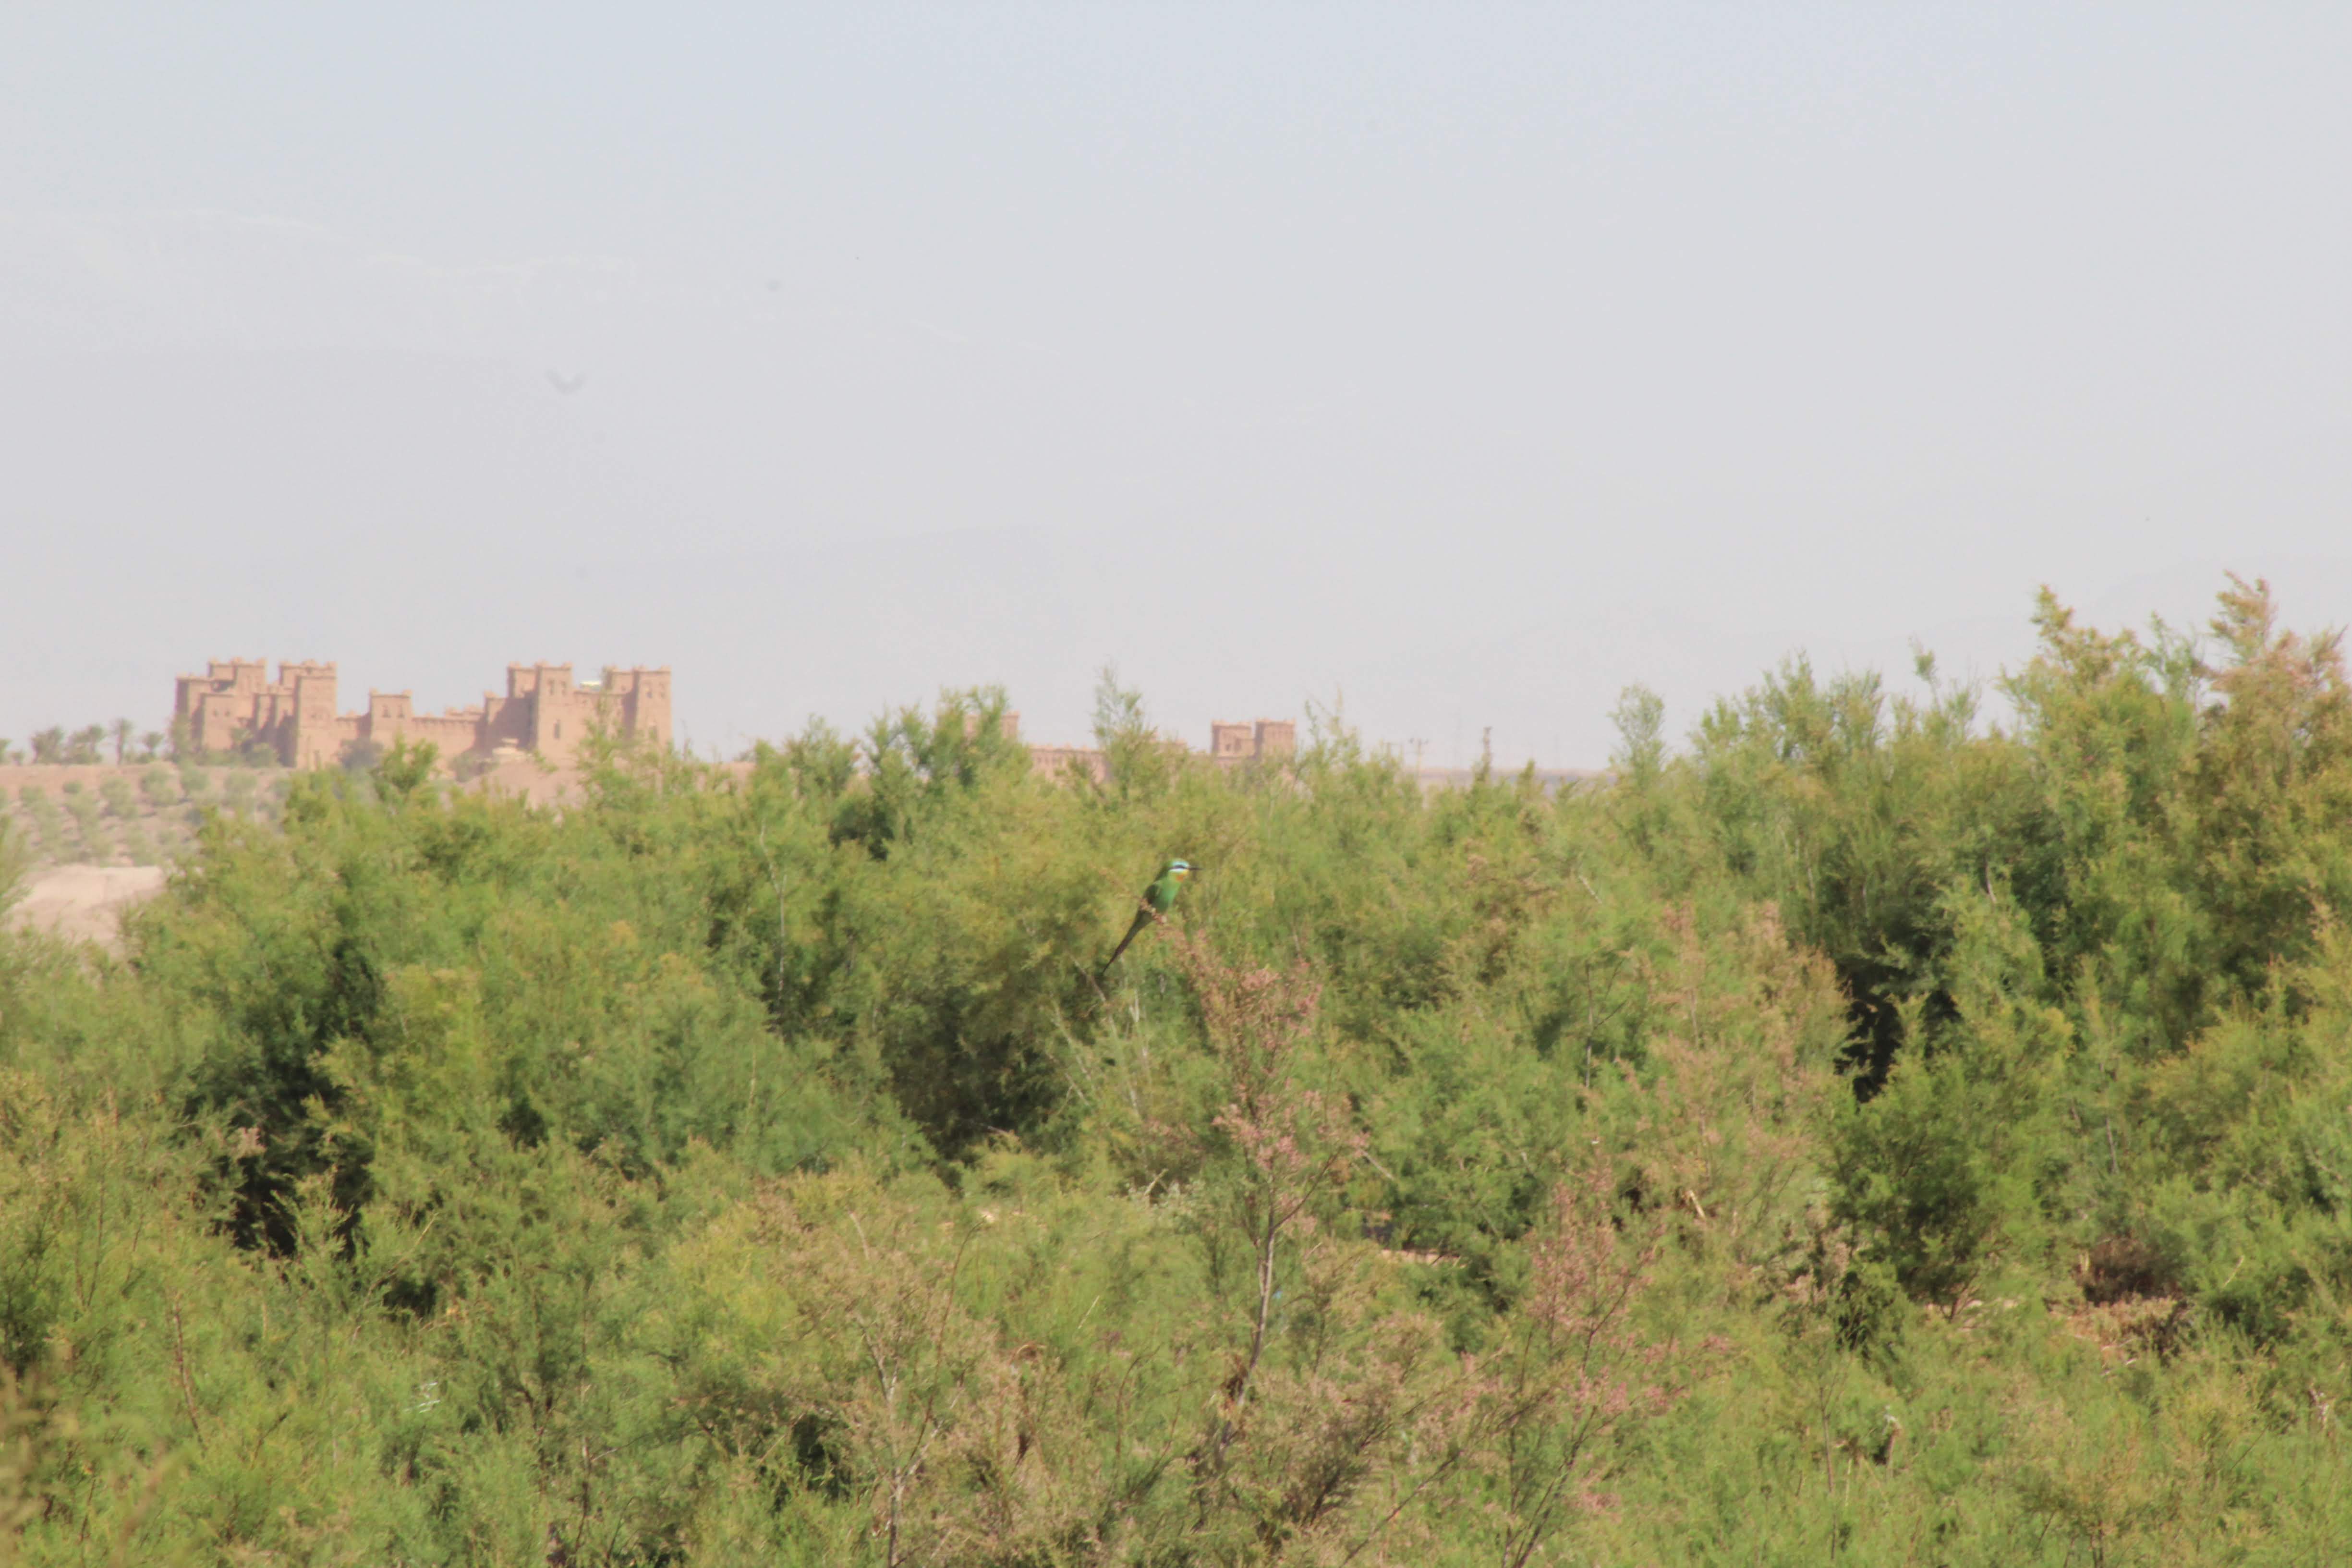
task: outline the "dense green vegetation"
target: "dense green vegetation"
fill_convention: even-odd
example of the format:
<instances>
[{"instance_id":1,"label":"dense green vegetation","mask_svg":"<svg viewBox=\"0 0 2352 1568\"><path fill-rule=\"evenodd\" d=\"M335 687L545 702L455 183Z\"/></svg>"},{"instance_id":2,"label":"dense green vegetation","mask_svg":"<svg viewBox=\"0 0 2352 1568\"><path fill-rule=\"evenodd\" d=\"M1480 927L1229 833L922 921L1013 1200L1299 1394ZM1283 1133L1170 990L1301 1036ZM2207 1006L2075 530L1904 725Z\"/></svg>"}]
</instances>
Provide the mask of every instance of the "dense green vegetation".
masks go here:
<instances>
[{"instance_id":1,"label":"dense green vegetation","mask_svg":"<svg viewBox=\"0 0 2352 1568\"><path fill-rule=\"evenodd\" d=\"M114 958L18 936L0 949L0 1562L570 1563L2320 1563L2352 1539L2335 1409L2352 1374L2352 709L2336 645L2280 631L2263 592L2233 584L2206 641L2092 631L2044 599L2040 657L2006 684L2014 721L1985 723L1972 693L1936 684L1917 701L1791 664L1668 745L1655 700L1629 693L1612 780L1556 797L1510 777L1431 795L1328 723L1291 770L1221 773L1154 746L1119 692L1103 702L1115 783L1035 780L977 692L892 716L855 743L816 728L737 771L614 753L561 814L438 788L415 755L299 781L276 826L221 815ZM1179 853L1201 868L1171 921L1093 981L1153 867Z\"/></svg>"}]
</instances>

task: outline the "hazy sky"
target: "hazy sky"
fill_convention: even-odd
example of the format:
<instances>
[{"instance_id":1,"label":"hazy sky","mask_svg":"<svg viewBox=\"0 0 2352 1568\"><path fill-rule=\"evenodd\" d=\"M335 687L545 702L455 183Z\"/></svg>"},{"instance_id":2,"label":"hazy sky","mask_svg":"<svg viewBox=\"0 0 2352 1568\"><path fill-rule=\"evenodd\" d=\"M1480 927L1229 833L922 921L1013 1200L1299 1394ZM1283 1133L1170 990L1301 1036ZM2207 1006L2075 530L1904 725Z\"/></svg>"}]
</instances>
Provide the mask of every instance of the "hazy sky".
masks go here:
<instances>
[{"instance_id":1,"label":"hazy sky","mask_svg":"<svg viewBox=\"0 0 2352 1568\"><path fill-rule=\"evenodd\" d=\"M338 658L349 700L373 684L436 707L475 699L514 658L672 665L688 737L728 751L822 714L847 726L945 685L1001 679L1040 738L1076 738L1105 660L1197 744L1208 722L1339 701L1368 736L1461 758L1491 724L1498 757L1598 763L1618 688L1648 679L1679 727L1787 652L1899 668L1913 636L1988 677L2026 653L2031 595L2044 581L2105 621L2199 615L2225 566L2272 574L2299 623L2352 619L2352 7L1352 4L667 7L12 5L0 12L0 735L125 715L161 727L173 674L226 654Z\"/></svg>"}]
</instances>

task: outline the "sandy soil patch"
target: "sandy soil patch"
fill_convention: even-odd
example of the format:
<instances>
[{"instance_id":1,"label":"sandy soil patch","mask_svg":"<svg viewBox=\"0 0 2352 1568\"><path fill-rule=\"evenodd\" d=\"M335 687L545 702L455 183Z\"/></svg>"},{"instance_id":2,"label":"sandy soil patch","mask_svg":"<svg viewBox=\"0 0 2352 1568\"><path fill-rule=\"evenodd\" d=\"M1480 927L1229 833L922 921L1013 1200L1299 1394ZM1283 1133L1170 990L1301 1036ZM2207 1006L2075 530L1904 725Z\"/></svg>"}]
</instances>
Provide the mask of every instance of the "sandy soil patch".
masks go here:
<instances>
[{"instance_id":1,"label":"sandy soil patch","mask_svg":"<svg viewBox=\"0 0 2352 1568\"><path fill-rule=\"evenodd\" d=\"M159 891L167 874L161 867L125 867L68 864L44 868L28 879L26 897L6 915L10 925L54 931L69 938L95 941L110 945L118 939L121 911Z\"/></svg>"}]
</instances>

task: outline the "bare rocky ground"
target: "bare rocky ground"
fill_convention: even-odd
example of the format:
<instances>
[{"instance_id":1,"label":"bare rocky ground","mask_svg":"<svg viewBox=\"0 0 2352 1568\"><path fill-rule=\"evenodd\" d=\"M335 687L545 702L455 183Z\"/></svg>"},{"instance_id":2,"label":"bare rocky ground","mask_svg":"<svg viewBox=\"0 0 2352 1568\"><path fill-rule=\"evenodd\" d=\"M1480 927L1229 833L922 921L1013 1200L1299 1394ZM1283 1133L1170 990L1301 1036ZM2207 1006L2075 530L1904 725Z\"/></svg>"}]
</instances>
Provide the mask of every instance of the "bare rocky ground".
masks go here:
<instances>
[{"instance_id":1,"label":"bare rocky ground","mask_svg":"<svg viewBox=\"0 0 2352 1568\"><path fill-rule=\"evenodd\" d=\"M68 864L46 867L27 879L25 896L6 915L7 925L48 931L71 939L93 941L110 946L118 937L121 912L162 889L167 874L162 866L107 866Z\"/></svg>"}]
</instances>

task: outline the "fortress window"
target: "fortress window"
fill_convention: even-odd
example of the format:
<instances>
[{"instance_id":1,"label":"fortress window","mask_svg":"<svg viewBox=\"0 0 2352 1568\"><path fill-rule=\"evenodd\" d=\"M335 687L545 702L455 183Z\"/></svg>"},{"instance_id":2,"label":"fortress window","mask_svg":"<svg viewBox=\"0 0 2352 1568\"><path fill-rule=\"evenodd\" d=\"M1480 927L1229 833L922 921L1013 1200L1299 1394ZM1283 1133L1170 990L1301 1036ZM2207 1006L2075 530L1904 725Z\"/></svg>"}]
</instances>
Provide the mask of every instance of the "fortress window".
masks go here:
<instances>
[{"instance_id":1,"label":"fortress window","mask_svg":"<svg viewBox=\"0 0 2352 1568\"><path fill-rule=\"evenodd\" d=\"M562 739L562 727L560 720L553 724L553 738L558 740Z\"/></svg>"}]
</instances>

